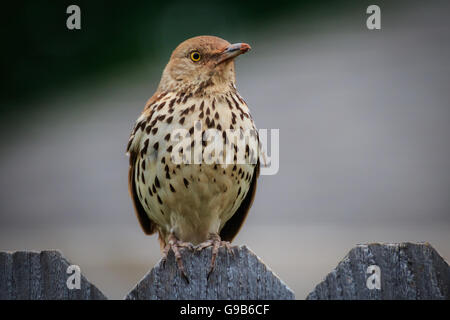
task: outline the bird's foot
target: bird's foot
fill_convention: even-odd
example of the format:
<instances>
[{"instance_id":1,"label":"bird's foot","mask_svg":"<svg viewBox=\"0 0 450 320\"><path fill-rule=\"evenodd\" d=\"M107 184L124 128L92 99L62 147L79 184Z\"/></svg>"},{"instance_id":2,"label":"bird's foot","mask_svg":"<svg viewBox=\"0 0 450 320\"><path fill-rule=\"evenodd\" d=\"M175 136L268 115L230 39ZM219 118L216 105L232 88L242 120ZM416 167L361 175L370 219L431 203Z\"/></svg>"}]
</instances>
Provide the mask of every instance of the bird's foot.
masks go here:
<instances>
[{"instance_id":1,"label":"bird's foot","mask_svg":"<svg viewBox=\"0 0 450 320\"><path fill-rule=\"evenodd\" d=\"M196 246L196 250L199 251L209 247L212 247L212 255L210 269L207 277L209 280L209 278L215 267L215 263L219 250L222 246L226 248L228 252L234 255L231 244L229 241L222 241L219 235L217 234L210 234L210 239L206 240L208 241L203 242Z\"/></svg>"},{"instance_id":2,"label":"bird's foot","mask_svg":"<svg viewBox=\"0 0 450 320\"><path fill-rule=\"evenodd\" d=\"M162 264L164 268L166 263L167 257L170 250L171 248L174 253L175 258L178 268L180 271L183 278L189 283L189 280L185 272L185 271L181 256L180 249L184 248L193 249L194 249L194 247L192 243L188 242L183 242L177 239L175 235L174 234L170 234L168 238L168 242L163 251Z\"/></svg>"}]
</instances>

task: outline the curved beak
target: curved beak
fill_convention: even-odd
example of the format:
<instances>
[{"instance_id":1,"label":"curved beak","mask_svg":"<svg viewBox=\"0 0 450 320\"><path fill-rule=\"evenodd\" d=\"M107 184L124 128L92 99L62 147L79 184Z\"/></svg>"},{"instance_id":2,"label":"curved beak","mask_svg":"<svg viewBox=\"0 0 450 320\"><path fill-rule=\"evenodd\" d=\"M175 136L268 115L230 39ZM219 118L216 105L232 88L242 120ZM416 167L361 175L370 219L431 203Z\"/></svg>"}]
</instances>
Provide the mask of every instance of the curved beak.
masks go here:
<instances>
[{"instance_id":1,"label":"curved beak","mask_svg":"<svg viewBox=\"0 0 450 320\"><path fill-rule=\"evenodd\" d=\"M217 64L219 64L223 62L234 58L251 50L251 46L245 43L235 43L225 48L219 55Z\"/></svg>"}]
</instances>

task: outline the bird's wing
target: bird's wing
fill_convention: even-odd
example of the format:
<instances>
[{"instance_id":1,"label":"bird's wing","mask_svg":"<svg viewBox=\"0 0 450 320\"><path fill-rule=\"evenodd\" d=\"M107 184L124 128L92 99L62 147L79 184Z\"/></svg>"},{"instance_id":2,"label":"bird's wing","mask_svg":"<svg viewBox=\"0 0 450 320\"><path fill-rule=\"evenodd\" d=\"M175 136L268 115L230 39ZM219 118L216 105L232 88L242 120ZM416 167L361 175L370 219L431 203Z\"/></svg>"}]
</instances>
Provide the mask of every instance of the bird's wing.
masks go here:
<instances>
[{"instance_id":1,"label":"bird's wing","mask_svg":"<svg viewBox=\"0 0 450 320\"><path fill-rule=\"evenodd\" d=\"M128 184L129 191L134 207L136 215L145 234L150 235L157 231L156 225L149 217L142 205L137 194L135 178L135 174L137 159L139 156L139 147L144 128L141 124L145 121L145 117L149 110L149 107L162 96L156 92L147 102L141 117L137 120L129 140L127 148L127 153L129 153L129 161Z\"/></svg>"},{"instance_id":2,"label":"bird's wing","mask_svg":"<svg viewBox=\"0 0 450 320\"><path fill-rule=\"evenodd\" d=\"M134 171L136 162L132 164L130 163L129 169L128 182L130 195L133 203L136 215L145 234L149 235L153 234L156 230L156 226L154 222L150 219L141 204L136 191L135 175ZM131 152L130 155L131 157Z\"/></svg>"},{"instance_id":3,"label":"bird's wing","mask_svg":"<svg viewBox=\"0 0 450 320\"><path fill-rule=\"evenodd\" d=\"M257 180L259 175L260 169L260 163L259 159L258 159L250 186L246 196L243 200L240 206L233 216L226 222L224 226L220 232L220 236L223 241L232 241L239 231L243 224L248 214L249 210L253 203L256 191L257 185Z\"/></svg>"}]
</instances>

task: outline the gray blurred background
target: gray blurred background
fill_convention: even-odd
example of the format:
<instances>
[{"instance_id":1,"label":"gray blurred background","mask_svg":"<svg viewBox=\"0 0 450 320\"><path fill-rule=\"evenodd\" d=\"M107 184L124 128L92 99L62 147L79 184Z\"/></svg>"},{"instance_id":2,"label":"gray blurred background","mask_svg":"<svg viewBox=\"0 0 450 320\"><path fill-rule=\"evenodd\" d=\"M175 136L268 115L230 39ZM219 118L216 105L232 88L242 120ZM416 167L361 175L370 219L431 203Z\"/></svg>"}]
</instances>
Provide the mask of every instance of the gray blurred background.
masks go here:
<instances>
[{"instance_id":1,"label":"gray blurred background","mask_svg":"<svg viewBox=\"0 0 450 320\"><path fill-rule=\"evenodd\" d=\"M303 299L355 244L370 242L429 241L448 262L450 255L450 104L450 47L449 2L432 0L422 4L414 1L370 1L277 2L277 7L261 2L214 4L200 1L193 5L185 2L137 2L121 8L106 2L78 2L82 12L82 30L69 32L65 27L65 9L71 2L26 2L9 9L2 32L11 45L2 54L0 194L0 250L59 249L73 262L80 265L83 273L109 297L121 299L160 258L157 236L145 236L138 225L127 190L127 160L125 148L134 121L155 89L172 49L184 39L201 34L219 35L231 42L247 42L254 48L249 54L239 57L236 64L238 89L249 105L258 128L280 128L280 170L276 176L261 176L255 201L246 223L234 243L247 245L295 291L297 299ZM366 8L370 3L381 6L381 31L371 31L366 28Z\"/></svg>"}]
</instances>

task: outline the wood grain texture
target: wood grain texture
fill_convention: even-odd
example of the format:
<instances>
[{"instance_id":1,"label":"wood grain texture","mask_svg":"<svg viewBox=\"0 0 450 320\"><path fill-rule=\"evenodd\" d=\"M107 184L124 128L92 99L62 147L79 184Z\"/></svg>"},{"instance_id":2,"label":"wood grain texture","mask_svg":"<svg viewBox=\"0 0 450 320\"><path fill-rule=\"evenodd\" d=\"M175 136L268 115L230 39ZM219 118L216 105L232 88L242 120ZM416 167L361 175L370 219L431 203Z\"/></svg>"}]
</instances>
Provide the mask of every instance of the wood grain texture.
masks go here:
<instances>
[{"instance_id":1,"label":"wood grain texture","mask_svg":"<svg viewBox=\"0 0 450 320\"><path fill-rule=\"evenodd\" d=\"M324 281L317 285L313 292L308 295L307 299L316 300L322 299L331 300L351 300L355 299L374 300L380 300L405 299L410 300L433 299L450 299L450 265L427 243L376 244L359 245L351 250L332 272L327 275ZM381 288L369 290L366 285L367 278L371 275L366 273L367 269L371 265L379 265L381 273Z\"/></svg>"},{"instance_id":2,"label":"wood grain texture","mask_svg":"<svg viewBox=\"0 0 450 320\"><path fill-rule=\"evenodd\" d=\"M261 300L270 299L284 299L289 300L294 299L294 293L252 252L245 246L234 246L231 254L224 248L220 248L215 268L208 281L207 277L211 259L211 247L198 252L186 249L182 249L182 257L186 272L190 280L189 284L184 280L176 266L173 251L169 252L165 267L160 262L127 294L126 299L140 300L169 299L212 299L216 300L239 299Z\"/></svg>"},{"instance_id":3,"label":"wood grain texture","mask_svg":"<svg viewBox=\"0 0 450 320\"><path fill-rule=\"evenodd\" d=\"M0 300L88 300L107 299L104 295L81 274L80 289L68 289L66 283L70 274L67 274L67 269L71 264L57 251L42 251L38 252L28 251L19 251L15 252L0 252Z\"/></svg>"}]
</instances>

